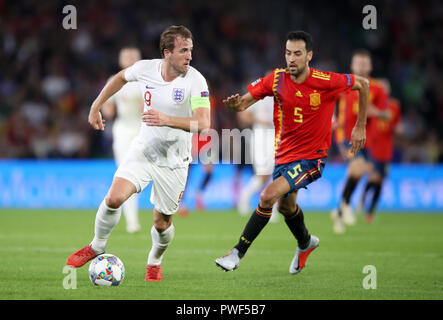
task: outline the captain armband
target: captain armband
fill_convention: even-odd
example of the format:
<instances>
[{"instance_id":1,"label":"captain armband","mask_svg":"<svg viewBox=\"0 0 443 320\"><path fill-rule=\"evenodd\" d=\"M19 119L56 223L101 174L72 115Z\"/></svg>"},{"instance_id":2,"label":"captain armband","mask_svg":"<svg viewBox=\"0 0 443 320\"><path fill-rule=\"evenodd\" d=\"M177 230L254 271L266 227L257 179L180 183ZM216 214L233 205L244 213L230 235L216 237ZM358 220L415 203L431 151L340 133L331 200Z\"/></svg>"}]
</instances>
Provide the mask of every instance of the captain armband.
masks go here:
<instances>
[{"instance_id":1,"label":"captain armband","mask_svg":"<svg viewBox=\"0 0 443 320\"><path fill-rule=\"evenodd\" d=\"M209 108L210 110L210 104L209 95L205 97L191 97L190 101L191 105L191 109L194 110L197 108Z\"/></svg>"}]
</instances>

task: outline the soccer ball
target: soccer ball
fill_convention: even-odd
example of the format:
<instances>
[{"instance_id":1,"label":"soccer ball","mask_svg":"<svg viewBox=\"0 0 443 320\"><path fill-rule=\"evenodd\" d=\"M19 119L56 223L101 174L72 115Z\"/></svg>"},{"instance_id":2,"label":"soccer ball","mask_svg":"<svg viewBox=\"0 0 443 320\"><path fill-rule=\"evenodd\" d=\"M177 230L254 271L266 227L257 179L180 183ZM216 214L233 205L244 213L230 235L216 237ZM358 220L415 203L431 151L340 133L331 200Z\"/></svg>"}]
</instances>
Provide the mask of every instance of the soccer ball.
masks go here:
<instances>
[{"instance_id":1,"label":"soccer ball","mask_svg":"<svg viewBox=\"0 0 443 320\"><path fill-rule=\"evenodd\" d=\"M101 286L117 286L121 284L124 279L125 275L125 270L124 266L122 262L118 257L111 254L103 254L96 257L91 263L89 267L89 277L91 281L94 285Z\"/></svg>"}]
</instances>

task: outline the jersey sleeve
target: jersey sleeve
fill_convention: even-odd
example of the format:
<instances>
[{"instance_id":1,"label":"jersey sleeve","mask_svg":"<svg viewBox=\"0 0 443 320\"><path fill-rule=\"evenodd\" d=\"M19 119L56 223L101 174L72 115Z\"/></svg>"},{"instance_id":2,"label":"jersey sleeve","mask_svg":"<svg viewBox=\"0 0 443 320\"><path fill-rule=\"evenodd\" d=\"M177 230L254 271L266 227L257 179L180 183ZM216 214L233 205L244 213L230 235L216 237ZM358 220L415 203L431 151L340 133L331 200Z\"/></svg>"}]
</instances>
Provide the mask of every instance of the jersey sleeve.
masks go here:
<instances>
[{"instance_id":1,"label":"jersey sleeve","mask_svg":"<svg viewBox=\"0 0 443 320\"><path fill-rule=\"evenodd\" d=\"M331 89L340 93L346 93L350 91L354 85L355 81L355 78L353 74L344 74L331 72L331 82L330 80Z\"/></svg>"},{"instance_id":2,"label":"jersey sleeve","mask_svg":"<svg viewBox=\"0 0 443 320\"><path fill-rule=\"evenodd\" d=\"M125 78L128 82L133 81L137 81L139 77L142 72L146 67L148 62L147 60L141 60L134 63L134 64L126 69L124 75Z\"/></svg>"},{"instance_id":3,"label":"jersey sleeve","mask_svg":"<svg viewBox=\"0 0 443 320\"><path fill-rule=\"evenodd\" d=\"M355 81L354 75L350 74L345 74L330 72L324 74L325 79L319 79L321 80L316 79L318 84L322 87L327 88L329 92L325 96L325 100L337 100L341 94L345 94L349 93L353 86ZM328 80L326 85L324 80Z\"/></svg>"},{"instance_id":4,"label":"jersey sleeve","mask_svg":"<svg viewBox=\"0 0 443 320\"><path fill-rule=\"evenodd\" d=\"M260 100L267 96L271 96L273 95L272 86L274 78L275 72L275 71L262 78L260 78L249 84L247 88L249 92L255 99Z\"/></svg>"},{"instance_id":5,"label":"jersey sleeve","mask_svg":"<svg viewBox=\"0 0 443 320\"><path fill-rule=\"evenodd\" d=\"M191 94L190 99L191 109L194 110L198 108L210 108L210 102L208 86L205 78L195 69L195 74L192 81L191 90Z\"/></svg>"}]
</instances>

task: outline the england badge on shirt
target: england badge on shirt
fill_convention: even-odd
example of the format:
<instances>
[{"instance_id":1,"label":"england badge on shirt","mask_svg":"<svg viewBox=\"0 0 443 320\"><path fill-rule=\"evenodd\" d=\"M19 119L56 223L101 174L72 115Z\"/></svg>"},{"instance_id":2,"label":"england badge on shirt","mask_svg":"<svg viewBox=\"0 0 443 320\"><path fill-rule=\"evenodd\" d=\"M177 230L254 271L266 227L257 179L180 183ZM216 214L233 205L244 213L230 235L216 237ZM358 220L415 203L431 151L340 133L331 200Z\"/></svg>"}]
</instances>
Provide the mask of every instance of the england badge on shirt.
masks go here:
<instances>
[{"instance_id":1,"label":"england badge on shirt","mask_svg":"<svg viewBox=\"0 0 443 320\"><path fill-rule=\"evenodd\" d=\"M184 88L175 88L173 89L172 98L175 103L181 103L184 99Z\"/></svg>"}]
</instances>

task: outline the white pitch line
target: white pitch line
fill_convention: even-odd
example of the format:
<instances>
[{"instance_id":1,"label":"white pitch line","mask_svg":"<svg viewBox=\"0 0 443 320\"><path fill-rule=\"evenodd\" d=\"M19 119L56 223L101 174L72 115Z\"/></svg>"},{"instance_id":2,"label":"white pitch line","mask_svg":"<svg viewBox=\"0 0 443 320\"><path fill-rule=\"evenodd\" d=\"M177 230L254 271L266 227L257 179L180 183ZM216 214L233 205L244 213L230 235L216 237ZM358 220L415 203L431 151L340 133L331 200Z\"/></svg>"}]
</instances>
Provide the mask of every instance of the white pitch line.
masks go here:
<instances>
[{"instance_id":1,"label":"white pitch line","mask_svg":"<svg viewBox=\"0 0 443 320\"><path fill-rule=\"evenodd\" d=\"M10 246L8 247L0 247L0 252L51 252L68 253L73 252L79 248L72 247L65 248L55 247L31 246L29 247L14 247ZM436 258L442 255L440 253L431 252L429 253L419 253L421 252L407 253L393 252L389 251L385 252L373 252L370 251L366 252L360 252L357 256L369 256L392 257L416 257L418 256L428 258ZM172 248L168 248L168 252L174 254L200 254L217 255L224 254L219 249L200 249L196 248L184 249ZM147 253L151 247L141 248L131 248L115 246L113 248L109 248L108 252L111 253L114 251L136 253ZM285 254L295 252L295 250L270 250L252 249L247 252L250 253L264 255L268 255ZM341 251L333 251L329 250L327 251L322 251L323 254L332 255L336 256L342 254L348 254Z\"/></svg>"}]
</instances>

